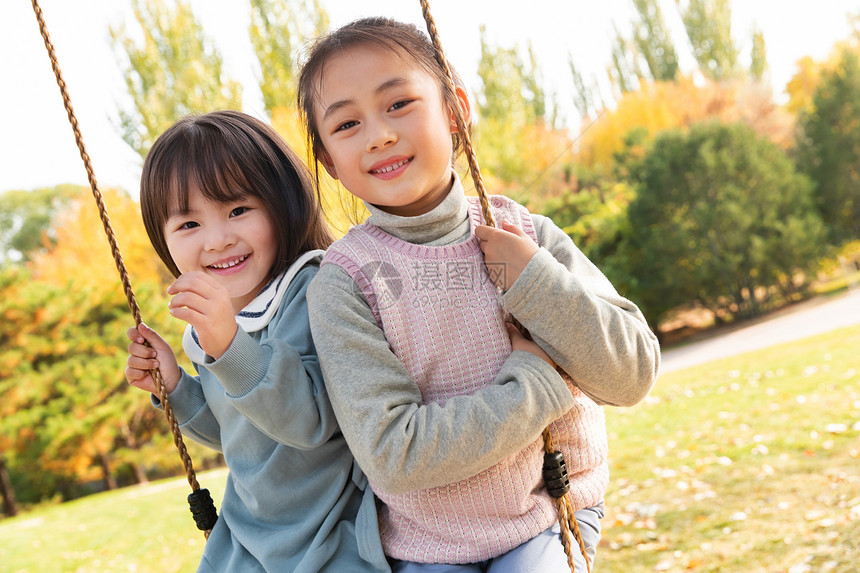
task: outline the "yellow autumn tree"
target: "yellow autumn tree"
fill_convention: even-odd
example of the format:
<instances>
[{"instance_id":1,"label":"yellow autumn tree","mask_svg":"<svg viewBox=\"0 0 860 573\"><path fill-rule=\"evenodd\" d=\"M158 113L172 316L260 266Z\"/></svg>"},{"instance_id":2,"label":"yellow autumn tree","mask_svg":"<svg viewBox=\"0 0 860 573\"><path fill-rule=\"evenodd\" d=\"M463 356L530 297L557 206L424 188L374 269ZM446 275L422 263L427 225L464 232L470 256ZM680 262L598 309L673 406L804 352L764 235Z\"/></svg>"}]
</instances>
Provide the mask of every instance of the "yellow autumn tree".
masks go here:
<instances>
[{"instance_id":1,"label":"yellow autumn tree","mask_svg":"<svg viewBox=\"0 0 860 573\"><path fill-rule=\"evenodd\" d=\"M284 106L273 108L271 118L271 125L310 167L311 171L319 180L322 208L336 236L340 236L346 233L352 223L361 222L367 214L361 203L353 198L337 181L333 180L321 166L315 165L311 152L307 144L307 137L300 111L295 107Z\"/></svg>"},{"instance_id":2,"label":"yellow autumn tree","mask_svg":"<svg viewBox=\"0 0 860 573\"><path fill-rule=\"evenodd\" d=\"M0 279L0 315L3 319L0 334L0 401L3 405L1 433L10 437L0 444L12 470L28 476L32 485L26 497L34 502L58 489L63 498L75 497L79 489L74 485L103 479L106 488L147 479L148 475L164 475L180 469L163 414L152 408L145 394L129 388L123 373L128 342L125 333L133 321L97 209L88 188L75 189L66 207L54 217L49 228L52 241L28 263L12 269ZM151 247L142 223L138 204L125 193L106 188L104 199L144 320L158 330L173 347L179 349L184 324L168 315L165 282L171 279ZM188 443L195 459L213 460L214 456Z\"/></svg>"},{"instance_id":3,"label":"yellow autumn tree","mask_svg":"<svg viewBox=\"0 0 860 573\"><path fill-rule=\"evenodd\" d=\"M792 116L775 104L765 84L736 80L698 84L689 76L673 82L642 82L639 90L625 93L613 109L605 109L597 122L582 136L577 149L576 162L597 172L606 173L615 161L616 155L624 149L626 135L634 130L644 131L647 140L665 129L684 127L703 120L714 119L727 123L742 122L752 127L755 132L786 148L790 144L793 126Z\"/></svg>"},{"instance_id":4,"label":"yellow autumn tree","mask_svg":"<svg viewBox=\"0 0 860 573\"><path fill-rule=\"evenodd\" d=\"M797 115L803 112L810 112L813 108L813 97L819 82L822 70L821 64L816 62L811 56L805 56L795 63L795 72L784 88L788 98L786 109L793 114Z\"/></svg>"},{"instance_id":5,"label":"yellow autumn tree","mask_svg":"<svg viewBox=\"0 0 860 573\"><path fill-rule=\"evenodd\" d=\"M795 62L795 73L787 83L785 89L788 100L785 106L788 111L795 115L812 112L814 108L813 102L814 96L823 75L834 72L840 64L842 58L842 54L846 51L860 54L860 28L858 28L852 37L842 41L836 42L827 57L819 62L808 56L804 57ZM855 26L860 27L860 13L855 19Z\"/></svg>"},{"instance_id":6,"label":"yellow autumn tree","mask_svg":"<svg viewBox=\"0 0 860 573\"><path fill-rule=\"evenodd\" d=\"M55 239L55 246L43 253L36 255L31 263L35 279L60 286L70 284L109 290L118 288L119 277L114 260L96 204L89 189L82 187L70 203L68 208L58 215L52 226ZM108 188L101 191L120 251L132 283L143 281L159 281L166 284L170 276L151 246L142 222L139 205L124 192Z\"/></svg>"}]
</instances>

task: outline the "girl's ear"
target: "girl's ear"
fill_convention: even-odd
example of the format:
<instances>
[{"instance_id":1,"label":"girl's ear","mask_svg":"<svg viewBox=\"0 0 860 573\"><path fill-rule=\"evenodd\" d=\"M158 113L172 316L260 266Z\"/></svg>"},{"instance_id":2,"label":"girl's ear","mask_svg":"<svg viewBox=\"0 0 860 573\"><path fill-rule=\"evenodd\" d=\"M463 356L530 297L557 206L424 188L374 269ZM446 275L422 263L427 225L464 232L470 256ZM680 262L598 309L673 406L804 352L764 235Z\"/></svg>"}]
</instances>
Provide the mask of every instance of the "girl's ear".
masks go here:
<instances>
[{"instance_id":1,"label":"girl's ear","mask_svg":"<svg viewBox=\"0 0 860 573\"><path fill-rule=\"evenodd\" d=\"M327 152L323 149L320 149L317 155L319 162L322 164L326 171L333 179L338 180L339 178L335 167L331 158Z\"/></svg>"},{"instance_id":2,"label":"girl's ear","mask_svg":"<svg viewBox=\"0 0 860 573\"><path fill-rule=\"evenodd\" d=\"M464 122L467 126L470 122L471 118L471 109L468 96L463 88L459 86L455 86L455 92ZM453 110L451 110L450 125L451 133L455 133L459 131L457 126L456 117Z\"/></svg>"}]
</instances>

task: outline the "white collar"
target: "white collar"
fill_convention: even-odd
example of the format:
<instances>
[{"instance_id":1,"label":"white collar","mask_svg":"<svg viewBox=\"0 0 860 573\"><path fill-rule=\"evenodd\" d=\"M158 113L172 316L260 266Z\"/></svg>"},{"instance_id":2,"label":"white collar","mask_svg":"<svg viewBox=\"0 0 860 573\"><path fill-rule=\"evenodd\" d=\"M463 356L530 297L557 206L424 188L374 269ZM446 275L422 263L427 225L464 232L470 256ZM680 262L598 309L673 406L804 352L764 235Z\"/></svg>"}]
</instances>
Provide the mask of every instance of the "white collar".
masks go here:
<instances>
[{"instance_id":1,"label":"white collar","mask_svg":"<svg viewBox=\"0 0 860 573\"><path fill-rule=\"evenodd\" d=\"M281 301L290 284L297 274L308 262L315 261L319 264L324 254L323 250L312 250L303 254L283 273L275 277L267 283L254 299L236 315L236 322L242 330L249 333L259 331L267 325L278 310ZM199 344L196 333L191 325L187 325L183 337L183 349L191 361L198 364L205 364L207 356Z\"/></svg>"},{"instance_id":2,"label":"white collar","mask_svg":"<svg viewBox=\"0 0 860 573\"><path fill-rule=\"evenodd\" d=\"M461 240L469 231L469 214L463 186L458 174L454 171L452 188L440 204L430 211L421 215L409 217L394 215L366 202L365 205L370 214L367 223L374 225L399 238L412 243L438 245L440 240L444 244ZM446 240L442 238L451 234L454 236Z\"/></svg>"}]
</instances>

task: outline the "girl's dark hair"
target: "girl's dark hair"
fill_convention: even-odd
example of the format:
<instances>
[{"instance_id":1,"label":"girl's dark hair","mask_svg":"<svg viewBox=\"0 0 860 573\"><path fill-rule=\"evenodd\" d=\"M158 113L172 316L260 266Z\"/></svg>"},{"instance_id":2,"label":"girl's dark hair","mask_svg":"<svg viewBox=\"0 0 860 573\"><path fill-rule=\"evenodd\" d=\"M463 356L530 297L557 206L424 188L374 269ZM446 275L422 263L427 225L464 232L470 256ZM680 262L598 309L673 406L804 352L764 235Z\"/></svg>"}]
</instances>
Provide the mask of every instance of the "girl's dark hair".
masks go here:
<instances>
[{"instance_id":1,"label":"girl's dark hair","mask_svg":"<svg viewBox=\"0 0 860 573\"><path fill-rule=\"evenodd\" d=\"M237 111L216 111L179 120L159 136L147 155L143 167L140 189L140 201L144 224L153 247L172 274L177 278L180 273L168 250L164 230L171 206L176 205L184 212L189 208L189 192L196 189L207 199L218 202L230 202L249 196L257 197L265 205L275 233L276 255L269 279L283 272L305 251L328 248L333 239L330 230L320 210L318 199L307 168L298 156L270 126L251 116Z\"/></svg>"},{"instance_id":2,"label":"girl's dark hair","mask_svg":"<svg viewBox=\"0 0 860 573\"><path fill-rule=\"evenodd\" d=\"M329 59L348 49L358 46L369 45L392 51L405 60L411 61L435 78L444 100L451 109L456 109L459 104L457 96L449 87L445 72L437 61L434 48L428 37L414 25L382 17L375 17L356 20L316 40L310 47L301 70L298 83L298 106L305 121L309 148L317 160L324 149L320 140L314 106L319 94L319 83ZM460 139L455 132L452 136L455 155L460 150ZM456 71L451 67L456 86L466 89Z\"/></svg>"}]
</instances>

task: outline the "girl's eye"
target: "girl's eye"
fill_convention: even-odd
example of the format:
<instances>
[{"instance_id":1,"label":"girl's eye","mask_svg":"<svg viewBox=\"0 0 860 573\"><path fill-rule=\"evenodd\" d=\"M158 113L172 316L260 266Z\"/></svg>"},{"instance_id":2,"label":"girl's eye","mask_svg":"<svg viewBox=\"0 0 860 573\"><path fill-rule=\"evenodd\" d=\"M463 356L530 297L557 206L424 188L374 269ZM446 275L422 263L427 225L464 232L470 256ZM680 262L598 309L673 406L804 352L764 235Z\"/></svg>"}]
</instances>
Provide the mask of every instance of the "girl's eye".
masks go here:
<instances>
[{"instance_id":1,"label":"girl's eye","mask_svg":"<svg viewBox=\"0 0 860 573\"><path fill-rule=\"evenodd\" d=\"M230 213L230 215L234 217L237 216L241 215L245 213L249 210L248 207L243 206L241 207L237 207L233 209Z\"/></svg>"},{"instance_id":2,"label":"girl's eye","mask_svg":"<svg viewBox=\"0 0 860 573\"><path fill-rule=\"evenodd\" d=\"M355 126L358 123L355 121L348 121L341 124L336 127L335 132L343 131Z\"/></svg>"},{"instance_id":3,"label":"girl's eye","mask_svg":"<svg viewBox=\"0 0 860 573\"><path fill-rule=\"evenodd\" d=\"M390 107L390 111L394 111L402 108L406 106L414 100L403 100L395 103Z\"/></svg>"},{"instance_id":4,"label":"girl's eye","mask_svg":"<svg viewBox=\"0 0 860 573\"><path fill-rule=\"evenodd\" d=\"M194 228L198 226L198 223L197 223L193 221L187 221L189 222L182 223L178 228L178 230L186 230Z\"/></svg>"}]
</instances>

